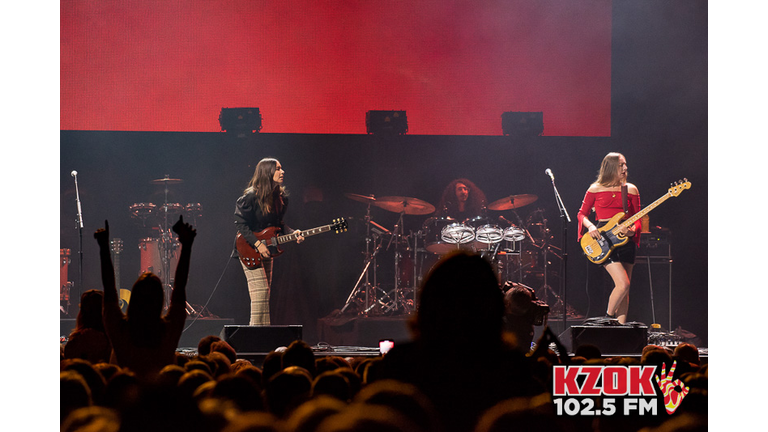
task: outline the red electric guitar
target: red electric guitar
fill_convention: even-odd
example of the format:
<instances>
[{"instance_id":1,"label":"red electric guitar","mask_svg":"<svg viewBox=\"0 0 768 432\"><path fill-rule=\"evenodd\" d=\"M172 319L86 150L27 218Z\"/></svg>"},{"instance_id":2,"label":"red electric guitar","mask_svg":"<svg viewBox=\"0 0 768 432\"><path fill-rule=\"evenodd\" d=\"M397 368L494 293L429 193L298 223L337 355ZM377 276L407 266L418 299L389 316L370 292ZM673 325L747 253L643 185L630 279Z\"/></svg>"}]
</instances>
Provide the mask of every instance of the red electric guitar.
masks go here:
<instances>
[{"instance_id":1,"label":"red electric guitar","mask_svg":"<svg viewBox=\"0 0 768 432\"><path fill-rule=\"evenodd\" d=\"M258 239L266 244L270 252L271 257L279 256L283 252L278 245L297 240L296 234L279 235L281 231L279 227L269 227L255 234ZM236 247L241 261L247 268L252 269L260 266L262 257L258 250L251 246L242 235L238 231L236 239ZM307 237L323 233L332 231L338 234L347 230L347 223L343 217L338 219L334 219L332 224L322 226L301 231L302 236Z\"/></svg>"}]
</instances>

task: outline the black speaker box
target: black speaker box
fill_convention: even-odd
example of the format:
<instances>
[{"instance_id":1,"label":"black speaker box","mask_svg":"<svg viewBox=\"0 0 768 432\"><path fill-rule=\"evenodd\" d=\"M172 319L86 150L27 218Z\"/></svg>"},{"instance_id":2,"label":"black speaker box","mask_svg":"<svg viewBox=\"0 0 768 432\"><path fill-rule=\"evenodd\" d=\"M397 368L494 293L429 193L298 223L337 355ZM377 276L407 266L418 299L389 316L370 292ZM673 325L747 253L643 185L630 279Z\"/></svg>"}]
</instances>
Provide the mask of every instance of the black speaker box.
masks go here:
<instances>
[{"instance_id":1,"label":"black speaker box","mask_svg":"<svg viewBox=\"0 0 768 432\"><path fill-rule=\"evenodd\" d=\"M292 342L296 340L302 340L302 332L303 326L299 325L265 326L226 325L221 332L220 337L232 346L238 354L243 353L268 353L277 348L283 346L288 346Z\"/></svg>"},{"instance_id":2,"label":"black speaker box","mask_svg":"<svg viewBox=\"0 0 768 432\"><path fill-rule=\"evenodd\" d=\"M647 326L571 326L571 336L572 348L574 352L580 345L589 344L597 346L603 355L625 355L640 354L647 343Z\"/></svg>"}]
</instances>

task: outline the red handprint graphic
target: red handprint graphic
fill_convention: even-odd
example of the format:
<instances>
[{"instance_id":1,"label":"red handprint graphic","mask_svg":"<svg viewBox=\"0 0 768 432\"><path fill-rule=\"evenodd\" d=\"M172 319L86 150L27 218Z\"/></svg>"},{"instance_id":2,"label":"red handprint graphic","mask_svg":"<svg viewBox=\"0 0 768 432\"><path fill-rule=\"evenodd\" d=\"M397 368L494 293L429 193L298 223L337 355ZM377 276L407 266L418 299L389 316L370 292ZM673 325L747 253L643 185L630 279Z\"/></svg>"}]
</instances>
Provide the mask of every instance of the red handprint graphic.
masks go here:
<instances>
[{"instance_id":1,"label":"red handprint graphic","mask_svg":"<svg viewBox=\"0 0 768 432\"><path fill-rule=\"evenodd\" d=\"M680 379L672 380L676 366L676 360L672 366L668 374L665 372L666 366L662 364L661 380L659 376L655 377L657 383L664 396L665 407L668 414L673 414L689 391L689 387L684 384ZM680 390L676 390L679 386Z\"/></svg>"}]
</instances>

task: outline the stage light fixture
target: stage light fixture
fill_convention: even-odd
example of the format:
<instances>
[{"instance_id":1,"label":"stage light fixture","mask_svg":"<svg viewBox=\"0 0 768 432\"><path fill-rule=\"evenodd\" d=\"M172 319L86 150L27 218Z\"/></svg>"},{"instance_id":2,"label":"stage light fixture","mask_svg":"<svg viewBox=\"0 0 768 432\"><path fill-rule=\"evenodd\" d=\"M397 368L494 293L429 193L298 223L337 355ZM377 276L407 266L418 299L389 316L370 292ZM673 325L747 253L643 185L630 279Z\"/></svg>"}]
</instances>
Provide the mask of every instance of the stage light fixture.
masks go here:
<instances>
[{"instance_id":1,"label":"stage light fixture","mask_svg":"<svg viewBox=\"0 0 768 432\"><path fill-rule=\"evenodd\" d=\"M235 134L239 137L244 137L248 134L258 133L262 128L262 119L259 108L222 108L220 113L219 120L222 132Z\"/></svg>"},{"instance_id":2,"label":"stage light fixture","mask_svg":"<svg viewBox=\"0 0 768 432\"><path fill-rule=\"evenodd\" d=\"M403 135L407 133L408 129L406 111L388 110L371 110L366 113L366 129L368 134L397 135Z\"/></svg>"},{"instance_id":3,"label":"stage light fixture","mask_svg":"<svg viewBox=\"0 0 768 432\"><path fill-rule=\"evenodd\" d=\"M542 136L544 127L543 124L543 112L505 112L501 114L502 122L502 126L503 134L516 137L525 137Z\"/></svg>"}]
</instances>

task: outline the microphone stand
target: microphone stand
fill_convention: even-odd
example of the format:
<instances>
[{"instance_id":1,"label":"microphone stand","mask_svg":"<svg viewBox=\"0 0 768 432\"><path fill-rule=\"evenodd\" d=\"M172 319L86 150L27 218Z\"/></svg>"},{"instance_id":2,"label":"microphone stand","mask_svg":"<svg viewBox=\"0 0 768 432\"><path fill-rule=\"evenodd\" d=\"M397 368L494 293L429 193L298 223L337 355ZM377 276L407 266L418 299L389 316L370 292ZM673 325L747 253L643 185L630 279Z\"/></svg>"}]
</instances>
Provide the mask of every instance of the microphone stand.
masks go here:
<instances>
[{"instance_id":1,"label":"microphone stand","mask_svg":"<svg viewBox=\"0 0 768 432\"><path fill-rule=\"evenodd\" d=\"M79 279L78 288L76 291L78 295L77 298L79 300L83 283L83 221L81 204L77 179L77 171L72 171L71 175L73 176L75 185L77 210L77 225L79 232L79 249L78 253L79 259Z\"/></svg>"},{"instance_id":2,"label":"microphone stand","mask_svg":"<svg viewBox=\"0 0 768 432\"><path fill-rule=\"evenodd\" d=\"M567 247L568 243L567 238L567 224L571 221L566 208L555 184L554 177L549 169L547 173L550 176L556 200L560 214L562 225L562 248L561 271L561 290L562 304L563 308L562 313L563 332L567 331L567 262L568 256Z\"/></svg>"}]
</instances>

